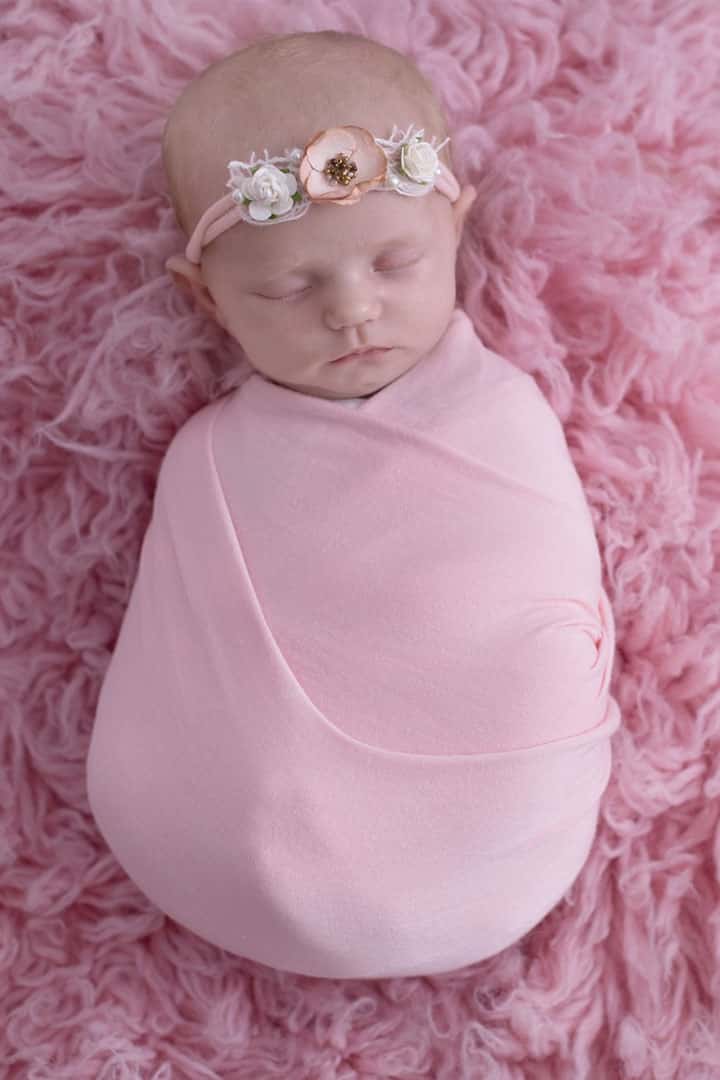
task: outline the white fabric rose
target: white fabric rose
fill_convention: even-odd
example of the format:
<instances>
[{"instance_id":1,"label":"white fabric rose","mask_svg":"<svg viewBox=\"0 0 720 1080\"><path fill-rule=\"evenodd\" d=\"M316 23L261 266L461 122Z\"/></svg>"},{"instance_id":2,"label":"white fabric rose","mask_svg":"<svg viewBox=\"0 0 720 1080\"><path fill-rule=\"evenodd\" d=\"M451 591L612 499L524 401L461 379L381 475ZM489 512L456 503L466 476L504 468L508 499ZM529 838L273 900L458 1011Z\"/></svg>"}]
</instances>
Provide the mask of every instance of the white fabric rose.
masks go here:
<instances>
[{"instance_id":1,"label":"white fabric rose","mask_svg":"<svg viewBox=\"0 0 720 1080\"><path fill-rule=\"evenodd\" d=\"M402 145L400 162L403 172L412 180L418 183L427 183L433 181L438 163L438 156L435 150L427 141L413 141Z\"/></svg>"},{"instance_id":2,"label":"white fabric rose","mask_svg":"<svg viewBox=\"0 0 720 1080\"><path fill-rule=\"evenodd\" d=\"M249 203L247 208L251 219L262 222L273 216L280 216L289 212L294 206L293 196L297 191L297 180L292 173L285 172L271 164L263 164L250 177L238 175L237 170L233 171L233 165L240 164L231 162L229 166L233 185L242 198ZM238 198L234 191L233 197Z\"/></svg>"}]
</instances>

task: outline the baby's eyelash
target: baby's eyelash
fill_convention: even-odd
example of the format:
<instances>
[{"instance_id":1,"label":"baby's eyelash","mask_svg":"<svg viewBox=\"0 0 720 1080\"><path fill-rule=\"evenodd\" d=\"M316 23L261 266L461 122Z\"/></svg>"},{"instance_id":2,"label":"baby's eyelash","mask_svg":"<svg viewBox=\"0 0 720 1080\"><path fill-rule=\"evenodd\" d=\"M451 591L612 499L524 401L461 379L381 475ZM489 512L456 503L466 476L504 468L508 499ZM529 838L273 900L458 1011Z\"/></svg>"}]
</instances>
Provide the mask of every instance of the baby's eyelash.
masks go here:
<instances>
[{"instance_id":1,"label":"baby's eyelash","mask_svg":"<svg viewBox=\"0 0 720 1080\"><path fill-rule=\"evenodd\" d=\"M280 297L269 297L262 294L257 294L264 299L274 301L287 301L292 300L306 293L312 286L307 286L304 288ZM421 255L413 258L406 262L395 266L377 269L377 272L384 273L391 273L411 267L420 261Z\"/></svg>"},{"instance_id":2,"label":"baby's eyelash","mask_svg":"<svg viewBox=\"0 0 720 1080\"><path fill-rule=\"evenodd\" d=\"M294 298L309 290L310 286L308 286L301 290L298 290L292 293L276 297L265 296L264 294L257 293L256 295L260 298L270 301L283 301Z\"/></svg>"}]
</instances>

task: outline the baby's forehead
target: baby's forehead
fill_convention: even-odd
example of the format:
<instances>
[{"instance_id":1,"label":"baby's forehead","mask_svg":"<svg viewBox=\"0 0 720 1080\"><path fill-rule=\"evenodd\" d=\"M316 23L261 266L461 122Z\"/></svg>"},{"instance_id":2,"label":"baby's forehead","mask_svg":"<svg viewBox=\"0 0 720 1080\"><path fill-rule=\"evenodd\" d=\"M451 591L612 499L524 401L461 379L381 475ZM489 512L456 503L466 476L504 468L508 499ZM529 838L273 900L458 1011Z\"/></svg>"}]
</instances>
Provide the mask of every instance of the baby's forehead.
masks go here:
<instances>
[{"instance_id":1,"label":"baby's forehead","mask_svg":"<svg viewBox=\"0 0 720 1080\"><path fill-rule=\"evenodd\" d=\"M445 200L442 196L432 194L423 198L402 197L395 193L370 191L356 204L351 206L315 205L301 219L260 227L242 221L221 235L206 249L206 256L233 268L242 279L269 279L295 272L325 272L344 265L351 259L366 259L429 248L438 237Z\"/></svg>"}]
</instances>

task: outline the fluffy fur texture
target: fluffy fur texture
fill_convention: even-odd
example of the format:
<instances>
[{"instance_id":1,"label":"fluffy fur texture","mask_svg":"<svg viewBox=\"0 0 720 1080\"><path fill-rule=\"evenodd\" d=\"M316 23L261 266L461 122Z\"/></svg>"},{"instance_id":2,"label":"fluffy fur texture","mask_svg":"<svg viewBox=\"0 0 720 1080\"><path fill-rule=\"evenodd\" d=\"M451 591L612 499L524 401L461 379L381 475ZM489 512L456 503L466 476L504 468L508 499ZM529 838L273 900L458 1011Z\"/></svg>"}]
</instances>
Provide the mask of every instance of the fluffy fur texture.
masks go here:
<instances>
[{"instance_id":1,"label":"fluffy fur texture","mask_svg":"<svg viewBox=\"0 0 720 1080\"><path fill-rule=\"evenodd\" d=\"M720 857L720 370L720 269L717 119L720 114L720 10L714 0L568 0L507 3L503 0L307 0L301 5L183 0L17 0L4 6L0 42L3 124L0 304L1 394L0 795L0 1073L9 1080L176 1080L436 1078L440 1080L709 1080L720 1075L718 864ZM124 875L98 835L85 798L85 759L97 697L135 573L160 460L174 431L199 407L243 375L242 354L172 286L162 262L183 243L166 198L158 148L167 108L187 80L207 63L261 34L327 28L363 33L411 54L439 89L449 111L457 173L479 189L459 261L462 299L485 343L534 375L563 424L592 509L619 636L613 687L624 716L593 854L566 899L527 938L495 958L447 976L368 982L338 982L287 975L224 953L161 915Z\"/></svg>"}]
</instances>

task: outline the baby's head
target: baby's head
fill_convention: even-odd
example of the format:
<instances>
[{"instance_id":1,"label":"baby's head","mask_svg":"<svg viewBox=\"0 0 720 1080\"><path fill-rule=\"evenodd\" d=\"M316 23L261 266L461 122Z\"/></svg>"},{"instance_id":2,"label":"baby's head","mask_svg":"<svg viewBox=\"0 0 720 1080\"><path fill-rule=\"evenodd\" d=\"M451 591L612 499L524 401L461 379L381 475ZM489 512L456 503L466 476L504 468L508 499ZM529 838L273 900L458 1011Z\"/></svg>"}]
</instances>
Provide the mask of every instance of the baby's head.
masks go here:
<instances>
[{"instance_id":1,"label":"baby's head","mask_svg":"<svg viewBox=\"0 0 720 1080\"><path fill-rule=\"evenodd\" d=\"M404 374L435 345L447 327L455 305L455 259L465 217L476 193L471 186L449 196L435 189L413 198L387 190L366 190L353 202L311 201L305 214L292 216L308 199L300 180L291 216L283 221L281 201L273 224L260 227L243 218L201 248L198 264L178 254L167 261L176 284L191 290L197 301L241 345L252 367L270 380L295 390L329 399L370 395ZM169 116L163 139L163 157L177 219L189 238L207 208L228 194L228 162L284 155L287 150L306 147L319 132L341 127L363 128L379 139L390 139L393 130L424 129L423 140L438 145L448 136L443 112L428 83L408 58L374 41L323 30L260 41L213 64L185 88ZM339 153L328 135L318 141L316 189L342 198L356 187L347 174L322 172L325 152ZM413 179L424 177L434 155L425 147L404 157L411 179L401 175L400 182L413 190ZM354 156L379 176L373 157L382 152L371 140ZM367 346L387 349L378 357L337 359ZM440 163L453 169L447 144L438 153Z\"/></svg>"}]
</instances>

